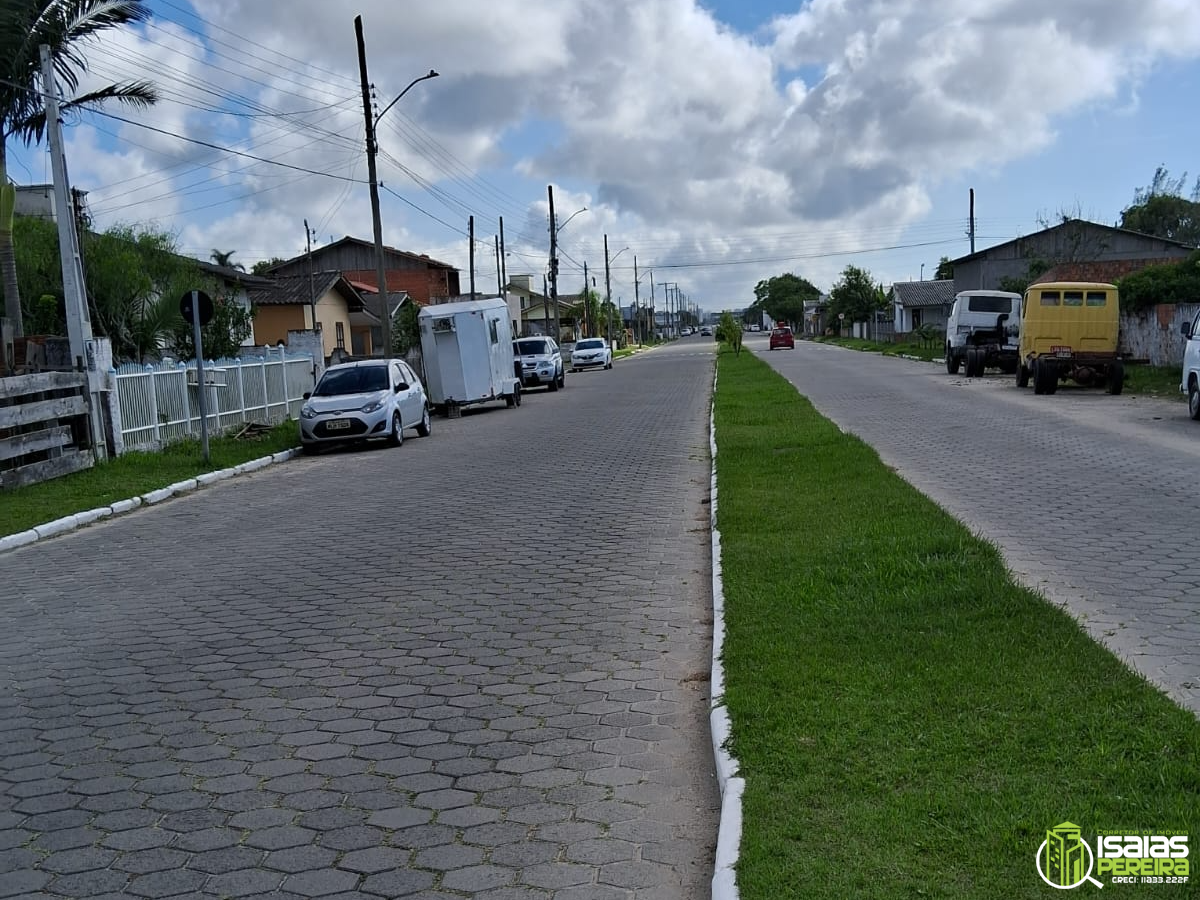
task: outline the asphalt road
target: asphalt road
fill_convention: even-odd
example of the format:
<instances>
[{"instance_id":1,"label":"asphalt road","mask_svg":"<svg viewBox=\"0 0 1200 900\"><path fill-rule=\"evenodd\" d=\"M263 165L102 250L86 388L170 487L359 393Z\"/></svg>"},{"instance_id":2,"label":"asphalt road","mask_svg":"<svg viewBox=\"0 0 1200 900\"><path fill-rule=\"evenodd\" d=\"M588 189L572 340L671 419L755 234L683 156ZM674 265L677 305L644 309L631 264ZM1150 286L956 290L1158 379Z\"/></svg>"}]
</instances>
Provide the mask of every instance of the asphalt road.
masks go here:
<instances>
[{"instance_id":1,"label":"asphalt road","mask_svg":"<svg viewBox=\"0 0 1200 900\"><path fill-rule=\"evenodd\" d=\"M613 370L568 375L565 392L529 392L518 410L496 405L435 421L432 438L409 437L402 448L340 452L296 460L0 557L0 897L388 897L592 900L705 897L711 873L719 807L707 723L711 628L707 428L713 345L695 340L619 362Z\"/></svg>"},{"instance_id":2,"label":"asphalt road","mask_svg":"<svg viewBox=\"0 0 1200 900\"><path fill-rule=\"evenodd\" d=\"M1115 398L1099 390L1063 386L1051 397L1017 389L1011 377L992 373L980 380L948 375L943 366L797 341L796 351L769 351L765 336L747 335L746 346L759 354L787 378L828 418L873 446L899 474L1000 549L1017 579L1069 610L1093 636L1187 708L1200 714L1200 504L1196 485L1200 468L1200 426L1188 418L1185 404L1127 394Z\"/></svg>"}]
</instances>

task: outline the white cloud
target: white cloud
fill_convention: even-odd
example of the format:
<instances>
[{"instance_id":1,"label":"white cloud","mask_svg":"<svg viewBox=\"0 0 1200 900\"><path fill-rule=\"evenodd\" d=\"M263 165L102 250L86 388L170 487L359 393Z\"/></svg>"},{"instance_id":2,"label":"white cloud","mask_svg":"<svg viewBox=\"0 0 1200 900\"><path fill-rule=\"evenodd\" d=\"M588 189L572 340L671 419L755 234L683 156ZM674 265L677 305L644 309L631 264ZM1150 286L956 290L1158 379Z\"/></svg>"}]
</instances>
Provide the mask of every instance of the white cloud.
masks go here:
<instances>
[{"instance_id":1,"label":"white cloud","mask_svg":"<svg viewBox=\"0 0 1200 900\"><path fill-rule=\"evenodd\" d=\"M778 260L894 243L930 212L929 192L941 182L984 167L998 168L1052 146L1063 118L1083 110L1133 106L1139 84L1161 61L1200 56L1200 7L1189 0L1060 0L815 0L747 35L730 30L694 0L452 0L414 5L362 0L368 58L380 105L431 66L443 74L416 87L388 114L381 128L381 179L428 212L464 231L468 213L489 237L497 214L505 214L510 246L530 260L545 259L545 208L544 183L559 184L559 220L584 204L590 209L564 232L564 248L597 261L604 232L647 265L703 256L711 262L763 257L763 265L695 270L715 295L748 297L753 281L789 267ZM240 111L331 108L285 120L213 116L173 102L130 116L153 126L358 181L349 184L227 156L211 170L212 151L139 128L98 121L131 143L106 153L98 135L80 127L72 133L72 175L113 218L169 221L189 247L243 248L246 257L291 253L303 246L303 218L328 235L370 235L352 11L335 4L295 0L286 7L247 0L196 0L199 14L214 24L200 49L193 34L162 19L142 37L131 30L94 55L97 78L150 76L170 100L215 104L236 93ZM466 242L386 194L385 239L466 267ZM812 279L827 285L850 259L836 256L795 262ZM241 199L212 210L218 186ZM157 198L171 185L148 183L174 174L175 194Z\"/></svg>"}]
</instances>

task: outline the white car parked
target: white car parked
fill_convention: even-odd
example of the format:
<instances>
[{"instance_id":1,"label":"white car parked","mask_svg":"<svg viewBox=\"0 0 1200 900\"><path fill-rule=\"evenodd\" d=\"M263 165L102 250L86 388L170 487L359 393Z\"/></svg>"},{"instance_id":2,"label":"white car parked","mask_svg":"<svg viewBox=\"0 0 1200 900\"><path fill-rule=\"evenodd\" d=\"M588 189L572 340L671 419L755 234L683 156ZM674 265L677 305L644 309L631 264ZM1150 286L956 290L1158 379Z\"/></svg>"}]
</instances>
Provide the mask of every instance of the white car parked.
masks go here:
<instances>
[{"instance_id":1,"label":"white car parked","mask_svg":"<svg viewBox=\"0 0 1200 900\"><path fill-rule=\"evenodd\" d=\"M1200 313L1198 313L1192 322L1183 323L1182 332L1186 340L1183 359L1180 389L1188 398L1190 418L1200 421Z\"/></svg>"},{"instance_id":2,"label":"white car parked","mask_svg":"<svg viewBox=\"0 0 1200 900\"><path fill-rule=\"evenodd\" d=\"M315 452L318 446L344 444L378 438L389 440L394 447L402 445L404 428L414 428L422 436L429 436L431 429L429 406L423 385L411 368L402 360L373 359L337 365L327 368L311 393L305 394L300 414L300 434L302 450L307 453Z\"/></svg>"},{"instance_id":3,"label":"white car parked","mask_svg":"<svg viewBox=\"0 0 1200 900\"><path fill-rule=\"evenodd\" d=\"M587 338L576 342L571 354L571 365L573 370L577 371L584 368L597 366L607 369L612 369L612 350L605 338Z\"/></svg>"},{"instance_id":4,"label":"white car parked","mask_svg":"<svg viewBox=\"0 0 1200 900\"><path fill-rule=\"evenodd\" d=\"M544 385L552 392L565 387L565 369L559 347L553 339L539 336L522 338L513 341L514 354L519 368L518 372L524 387Z\"/></svg>"}]
</instances>

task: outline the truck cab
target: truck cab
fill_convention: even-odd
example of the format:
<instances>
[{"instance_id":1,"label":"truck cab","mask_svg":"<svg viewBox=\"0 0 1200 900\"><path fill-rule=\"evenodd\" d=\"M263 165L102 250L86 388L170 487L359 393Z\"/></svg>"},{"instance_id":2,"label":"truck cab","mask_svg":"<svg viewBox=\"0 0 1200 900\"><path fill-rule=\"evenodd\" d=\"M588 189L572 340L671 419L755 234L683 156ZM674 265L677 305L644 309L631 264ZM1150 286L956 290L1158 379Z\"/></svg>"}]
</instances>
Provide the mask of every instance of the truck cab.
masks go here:
<instances>
[{"instance_id":1,"label":"truck cab","mask_svg":"<svg viewBox=\"0 0 1200 900\"><path fill-rule=\"evenodd\" d=\"M964 364L967 378L983 376L985 368L998 368L1008 374L1016 371L1021 298L1021 294L999 291L975 290L956 293L946 329L945 362L948 374L955 375Z\"/></svg>"}]
</instances>

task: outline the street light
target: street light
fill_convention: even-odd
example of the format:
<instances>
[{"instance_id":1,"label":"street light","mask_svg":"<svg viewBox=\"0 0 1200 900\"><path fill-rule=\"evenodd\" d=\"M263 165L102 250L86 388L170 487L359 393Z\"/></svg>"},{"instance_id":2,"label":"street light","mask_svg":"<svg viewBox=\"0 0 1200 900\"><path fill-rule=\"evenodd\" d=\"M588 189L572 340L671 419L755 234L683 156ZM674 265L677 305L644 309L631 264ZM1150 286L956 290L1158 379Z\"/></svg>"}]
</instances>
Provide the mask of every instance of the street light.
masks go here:
<instances>
[{"instance_id":1,"label":"street light","mask_svg":"<svg viewBox=\"0 0 1200 900\"><path fill-rule=\"evenodd\" d=\"M370 194L372 213L376 262L377 287L380 304L382 343L382 355L386 358L391 355L391 314L387 288L376 161L376 126L383 115L417 83L440 76L433 69L409 83L383 110L377 117L372 114L371 92L367 69L362 21L362 16L355 16L355 25L366 130L366 140Z\"/></svg>"},{"instance_id":2,"label":"street light","mask_svg":"<svg viewBox=\"0 0 1200 900\"><path fill-rule=\"evenodd\" d=\"M606 233L604 237L605 257L606 297L607 339L611 349L612 343L612 312L611 289L610 266L611 261L616 259L624 252L631 249L627 246L620 251L618 251L610 260L608 252L608 242Z\"/></svg>"}]
</instances>

